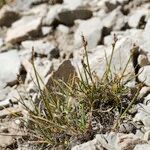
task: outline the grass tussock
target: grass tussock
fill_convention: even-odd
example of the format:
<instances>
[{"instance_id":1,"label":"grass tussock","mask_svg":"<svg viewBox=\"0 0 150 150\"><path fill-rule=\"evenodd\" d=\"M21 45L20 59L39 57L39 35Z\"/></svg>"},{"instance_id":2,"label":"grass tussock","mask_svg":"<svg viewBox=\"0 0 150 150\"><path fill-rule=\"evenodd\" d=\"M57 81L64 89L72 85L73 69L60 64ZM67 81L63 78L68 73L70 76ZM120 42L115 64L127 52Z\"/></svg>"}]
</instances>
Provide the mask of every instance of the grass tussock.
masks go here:
<instances>
[{"instance_id":1,"label":"grass tussock","mask_svg":"<svg viewBox=\"0 0 150 150\"><path fill-rule=\"evenodd\" d=\"M55 147L62 146L62 149L69 149L69 146L75 142L74 138L81 143L89 140L93 138L96 133L105 133L117 129L122 119L126 116L128 111L136 99L139 93L140 87L137 88L137 89L134 95L132 91L126 84L129 80L125 83L123 79L127 76L124 75L126 67L121 73L121 75L112 75L111 68L111 64L115 47L117 40L112 44L112 53L110 59L106 58L107 66L104 74L102 78L98 78L97 73L92 72L89 64L87 49L87 42L83 36L82 36L84 51L83 57L81 61L82 67L82 71L78 69L79 75L73 74L66 84L63 80L53 80L53 85L51 88L42 90L39 84L38 85L39 90L40 94L39 103L32 106L35 106L31 109L25 104L23 98L21 102L24 106L28 113L29 118L28 119L27 128L31 134L32 132L34 139L39 143L43 143L51 147ZM39 83L39 76L34 65L34 57L32 61L33 66L37 80L37 83Z\"/></svg>"}]
</instances>

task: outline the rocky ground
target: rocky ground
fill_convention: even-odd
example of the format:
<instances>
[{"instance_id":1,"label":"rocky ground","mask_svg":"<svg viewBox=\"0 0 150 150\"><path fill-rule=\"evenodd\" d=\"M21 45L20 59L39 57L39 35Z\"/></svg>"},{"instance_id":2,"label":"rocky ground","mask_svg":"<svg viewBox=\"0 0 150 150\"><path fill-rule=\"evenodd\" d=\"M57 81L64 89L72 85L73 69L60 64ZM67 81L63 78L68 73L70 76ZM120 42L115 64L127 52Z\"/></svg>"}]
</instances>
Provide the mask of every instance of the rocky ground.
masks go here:
<instances>
[{"instance_id":1,"label":"rocky ground","mask_svg":"<svg viewBox=\"0 0 150 150\"><path fill-rule=\"evenodd\" d=\"M82 50L82 42L81 35L84 35L88 42L88 48L90 63L93 70L95 70L98 76L102 76L105 66L105 52L109 58L111 54L111 45L113 42L114 34L118 39L116 45L111 68L117 72L121 69L119 68L124 68L130 56L130 50L135 48L134 58L129 64L126 71L137 74L137 81L144 83L137 100L137 103L132 110L131 114L133 114L129 121L124 122L120 127L120 131L117 133L113 132L104 134L97 134L93 140L74 147L71 150L85 150L83 149L94 150L98 149L101 150L150 150L150 65L150 0L64 0L14 0L5 5L0 10L0 120L0 149L13 149L24 150L33 149L30 144L21 138L23 133L20 117L25 113L19 102L20 96L18 92L24 95L24 88L34 100L37 95L37 90L34 83L35 77L31 63L32 51L32 47L34 47L35 55L35 65L43 81L47 82L53 70L58 70L58 76L64 76L70 71L67 66L61 69L57 69L64 60L70 59L76 68L80 61ZM136 81L131 81L128 86L132 87L136 87ZM18 80L18 75L22 78L22 84ZM26 103L30 103L28 99ZM17 117L13 116L17 113ZM36 147L35 149L41 149Z\"/></svg>"}]
</instances>

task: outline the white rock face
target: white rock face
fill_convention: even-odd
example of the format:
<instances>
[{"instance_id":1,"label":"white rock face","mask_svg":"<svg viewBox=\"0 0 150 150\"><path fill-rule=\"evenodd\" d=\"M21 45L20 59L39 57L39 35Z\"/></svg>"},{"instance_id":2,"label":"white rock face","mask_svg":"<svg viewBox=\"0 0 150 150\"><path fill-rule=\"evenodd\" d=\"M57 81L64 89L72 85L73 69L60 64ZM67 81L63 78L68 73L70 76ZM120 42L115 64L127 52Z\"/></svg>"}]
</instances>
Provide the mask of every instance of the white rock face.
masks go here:
<instances>
[{"instance_id":1,"label":"white rock face","mask_svg":"<svg viewBox=\"0 0 150 150\"><path fill-rule=\"evenodd\" d=\"M148 86L150 86L150 65L148 65L143 67L139 70L139 74L138 79L142 82L143 82Z\"/></svg>"},{"instance_id":2,"label":"white rock face","mask_svg":"<svg viewBox=\"0 0 150 150\"><path fill-rule=\"evenodd\" d=\"M41 25L42 18L41 17L31 16L26 16L22 18L14 23L13 24L12 26L7 32L5 41L9 43L17 43L27 39L29 36L34 37L40 35L41 33L40 29Z\"/></svg>"},{"instance_id":3,"label":"white rock face","mask_svg":"<svg viewBox=\"0 0 150 150\"><path fill-rule=\"evenodd\" d=\"M17 76L19 73L19 71L21 67L20 58L19 60L18 52L15 50L13 50L8 52L2 53L0 55L0 69L1 67L0 72L0 82L10 84L14 84L12 83L16 82L17 78Z\"/></svg>"},{"instance_id":4,"label":"white rock face","mask_svg":"<svg viewBox=\"0 0 150 150\"><path fill-rule=\"evenodd\" d=\"M82 40L81 35L83 34L87 40L88 44L88 48L91 49L91 48L95 48L98 43L101 39L102 30L103 26L99 18L93 18L85 21L81 21L79 24L79 26L76 31L74 36L75 42L75 46L77 47L81 47L82 45Z\"/></svg>"}]
</instances>

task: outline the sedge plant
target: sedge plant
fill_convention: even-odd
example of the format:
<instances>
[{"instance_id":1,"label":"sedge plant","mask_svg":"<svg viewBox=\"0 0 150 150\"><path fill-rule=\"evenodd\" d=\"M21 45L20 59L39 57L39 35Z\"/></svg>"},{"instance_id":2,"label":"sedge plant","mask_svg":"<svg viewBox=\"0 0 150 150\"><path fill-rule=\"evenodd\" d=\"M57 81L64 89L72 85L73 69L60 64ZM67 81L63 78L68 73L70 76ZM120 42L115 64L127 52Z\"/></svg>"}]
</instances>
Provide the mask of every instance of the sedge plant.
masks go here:
<instances>
[{"instance_id":1,"label":"sedge plant","mask_svg":"<svg viewBox=\"0 0 150 150\"><path fill-rule=\"evenodd\" d=\"M106 69L102 77L100 78L91 70L89 60L87 49L87 42L84 36L82 36L84 51L82 61L81 59L82 69L77 70L79 75L75 74L71 76L68 80L68 82L64 82L62 79L58 80L53 79L53 84L49 88L45 87L43 90L40 85L39 80L41 80L34 64L34 57L32 58L32 62L37 82L37 86L39 90L40 95L38 104L34 104L31 98L34 108L30 109L24 102L25 99L21 98L21 102L24 106L28 113L27 130L33 134L34 140L41 144L47 145L51 148L61 146L62 149L68 149L72 139L76 139L82 143L89 140L93 138L96 133L104 133L109 132L113 129L118 127L121 120L126 116L128 111L133 104L137 97L139 93L140 88L139 87L135 95L131 94L131 89L127 86L123 79L125 76L126 78L125 71L128 64L132 58L132 55L123 71L119 77L117 74L113 75L111 69L111 65L115 49L115 45L117 40L112 44L112 53L109 59L106 56ZM94 121L97 123L94 126Z\"/></svg>"}]
</instances>

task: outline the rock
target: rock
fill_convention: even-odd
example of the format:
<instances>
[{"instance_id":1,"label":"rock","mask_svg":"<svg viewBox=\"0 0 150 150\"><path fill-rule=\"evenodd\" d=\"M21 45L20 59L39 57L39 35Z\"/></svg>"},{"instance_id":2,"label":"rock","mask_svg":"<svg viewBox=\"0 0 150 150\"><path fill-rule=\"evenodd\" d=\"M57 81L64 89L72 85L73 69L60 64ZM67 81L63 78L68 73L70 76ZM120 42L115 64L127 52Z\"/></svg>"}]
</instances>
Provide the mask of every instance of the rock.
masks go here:
<instances>
[{"instance_id":1,"label":"rock","mask_svg":"<svg viewBox=\"0 0 150 150\"><path fill-rule=\"evenodd\" d=\"M145 97L144 98L143 104L148 105L150 102L150 94L149 94Z\"/></svg>"},{"instance_id":2,"label":"rock","mask_svg":"<svg viewBox=\"0 0 150 150\"><path fill-rule=\"evenodd\" d=\"M150 63L146 55L144 55L140 54L138 57L138 65L139 63L140 67L143 67L147 65L150 65Z\"/></svg>"},{"instance_id":3,"label":"rock","mask_svg":"<svg viewBox=\"0 0 150 150\"><path fill-rule=\"evenodd\" d=\"M57 28L57 30L61 32L62 33L68 34L69 32L69 27L68 27L64 25L59 25Z\"/></svg>"},{"instance_id":4,"label":"rock","mask_svg":"<svg viewBox=\"0 0 150 150\"><path fill-rule=\"evenodd\" d=\"M13 144L14 142L14 140L12 136L10 136L0 135L0 148L2 148L3 146L3 148Z\"/></svg>"},{"instance_id":5,"label":"rock","mask_svg":"<svg viewBox=\"0 0 150 150\"><path fill-rule=\"evenodd\" d=\"M132 11L129 17L128 24L129 26L133 28L137 28L143 25L145 21L144 19L146 18L146 14L147 16L149 11L150 10L142 9L143 8Z\"/></svg>"},{"instance_id":6,"label":"rock","mask_svg":"<svg viewBox=\"0 0 150 150\"><path fill-rule=\"evenodd\" d=\"M23 41L21 44L23 48L28 50L32 52L32 48L34 48L34 52L41 55L46 55L47 57L48 53L49 55L51 51L55 48L50 42L42 40L30 41L32 40L26 40L28 41Z\"/></svg>"},{"instance_id":7,"label":"rock","mask_svg":"<svg viewBox=\"0 0 150 150\"><path fill-rule=\"evenodd\" d=\"M56 23L57 17L59 12L61 12L64 7L62 5L56 4L58 5L50 6L47 14L43 20L42 23L43 21L43 25L52 25Z\"/></svg>"},{"instance_id":8,"label":"rock","mask_svg":"<svg viewBox=\"0 0 150 150\"><path fill-rule=\"evenodd\" d=\"M111 11L115 9L115 7L116 9L119 4L117 0L114 0L110 1L106 0L105 3L107 10L108 11L110 12Z\"/></svg>"},{"instance_id":9,"label":"rock","mask_svg":"<svg viewBox=\"0 0 150 150\"><path fill-rule=\"evenodd\" d=\"M24 16L26 15L27 16L31 15L35 15L39 17L45 17L48 11L48 5L46 4L40 4L42 5L38 5L34 7L33 7L27 11L25 11L21 14Z\"/></svg>"},{"instance_id":10,"label":"rock","mask_svg":"<svg viewBox=\"0 0 150 150\"><path fill-rule=\"evenodd\" d=\"M77 75L77 74L73 65L72 65L70 60L65 60L58 68L54 73L47 78L47 82L46 86L48 89L52 87L50 86L53 86L53 80L57 80L58 81L59 79L66 83L70 81L71 78L73 78L73 76Z\"/></svg>"},{"instance_id":11,"label":"rock","mask_svg":"<svg viewBox=\"0 0 150 150\"><path fill-rule=\"evenodd\" d=\"M8 85L14 85L17 81L17 74L18 76L21 68L21 63L19 58L18 53L16 50L13 50L3 53L0 54L0 69L1 67L0 72L0 82L5 83Z\"/></svg>"},{"instance_id":12,"label":"rock","mask_svg":"<svg viewBox=\"0 0 150 150\"><path fill-rule=\"evenodd\" d=\"M81 9L69 10L65 9L58 13L58 18L57 18L59 22L66 25L71 26L73 25L75 20L80 19L84 19L82 20L87 19L88 19L92 17L92 13L91 11L86 9L83 9L79 8Z\"/></svg>"},{"instance_id":13,"label":"rock","mask_svg":"<svg viewBox=\"0 0 150 150\"><path fill-rule=\"evenodd\" d=\"M10 87L3 87L5 88L0 88L0 102L4 100L4 98L5 100L8 94L11 90L10 91Z\"/></svg>"},{"instance_id":14,"label":"rock","mask_svg":"<svg viewBox=\"0 0 150 150\"><path fill-rule=\"evenodd\" d=\"M14 107L10 107L6 109L0 110L0 119L3 119L8 116L12 116L16 115L21 114L22 108L18 106L12 106Z\"/></svg>"},{"instance_id":15,"label":"rock","mask_svg":"<svg viewBox=\"0 0 150 150\"><path fill-rule=\"evenodd\" d=\"M82 44L82 40L81 36L82 34L86 37L84 38L87 39L88 44L88 48L91 49L91 48L95 48L98 43L101 39L103 26L101 20L98 18L94 18L84 21L82 21L80 22L78 27L74 35L75 42L75 46L78 48L82 46L83 42Z\"/></svg>"},{"instance_id":16,"label":"rock","mask_svg":"<svg viewBox=\"0 0 150 150\"><path fill-rule=\"evenodd\" d=\"M41 23L42 19L41 17L31 16L26 16L24 17L12 24L12 26L7 32L5 41L8 43L12 43L12 44L20 42L25 40L29 37L36 37L40 35L41 35Z\"/></svg>"},{"instance_id":17,"label":"rock","mask_svg":"<svg viewBox=\"0 0 150 150\"><path fill-rule=\"evenodd\" d=\"M120 10L120 8L118 8L109 13L104 16L103 15L102 23L103 21L103 26L105 27L107 32L111 31L112 30L117 31L121 29L125 26L126 20L125 16L124 16Z\"/></svg>"},{"instance_id":18,"label":"rock","mask_svg":"<svg viewBox=\"0 0 150 150\"><path fill-rule=\"evenodd\" d=\"M4 107L8 107L10 104L10 99L6 99L2 101L0 101L0 110L6 108Z\"/></svg>"},{"instance_id":19,"label":"rock","mask_svg":"<svg viewBox=\"0 0 150 150\"><path fill-rule=\"evenodd\" d=\"M20 18L20 14L16 11L14 10L10 7L6 5L4 6L0 9L0 26L7 26L7 27L11 26L11 24Z\"/></svg>"},{"instance_id":20,"label":"rock","mask_svg":"<svg viewBox=\"0 0 150 150\"><path fill-rule=\"evenodd\" d=\"M130 55L131 55L130 51L133 47L133 43L131 39L127 38L123 38L119 40L118 40L115 46L115 50L114 51L110 68L111 70L112 75L117 74L119 74L118 75L122 73L126 65L127 65L125 72L126 76L128 74L129 76L127 77L123 79L125 80L130 76L133 75L134 75L134 68L131 60L128 62L129 58L130 60ZM94 53L92 54L90 60L89 58L92 71L95 71L99 77L102 77L106 68L107 63L106 65L105 51L106 53L107 59L109 62L111 55L112 51L112 47L105 46L107 47L100 47L95 51L95 55ZM127 64L128 63L128 66Z\"/></svg>"},{"instance_id":21,"label":"rock","mask_svg":"<svg viewBox=\"0 0 150 150\"><path fill-rule=\"evenodd\" d=\"M2 47L4 43L2 38L0 38L0 49Z\"/></svg>"},{"instance_id":22,"label":"rock","mask_svg":"<svg viewBox=\"0 0 150 150\"><path fill-rule=\"evenodd\" d=\"M150 91L150 87L145 86L141 88L143 89L140 90L139 96L138 94L138 99L144 98L146 94L147 95Z\"/></svg>"},{"instance_id":23,"label":"rock","mask_svg":"<svg viewBox=\"0 0 150 150\"><path fill-rule=\"evenodd\" d=\"M148 131L144 134L143 140L144 139L146 141L150 141L150 130Z\"/></svg>"},{"instance_id":24,"label":"rock","mask_svg":"<svg viewBox=\"0 0 150 150\"><path fill-rule=\"evenodd\" d=\"M43 26L42 29L42 35L45 36L51 33L52 31L52 27Z\"/></svg>"},{"instance_id":25,"label":"rock","mask_svg":"<svg viewBox=\"0 0 150 150\"><path fill-rule=\"evenodd\" d=\"M134 150L149 150L150 146L150 144L139 144L135 146Z\"/></svg>"},{"instance_id":26,"label":"rock","mask_svg":"<svg viewBox=\"0 0 150 150\"><path fill-rule=\"evenodd\" d=\"M145 66L141 68L140 68L138 77L139 81L147 85L148 86L150 86L150 65L146 65L148 66Z\"/></svg>"},{"instance_id":27,"label":"rock","mask_svg":"<svg viewBox=\"0 0 150 150\"><path fill-rule=\"evenodd\" d=\"M135 133L136 132L136 128L133 124L132 122L125 122L127 123L122 123L119 128L119 132L122 133Z\"/></svg>"}]
</instances>

